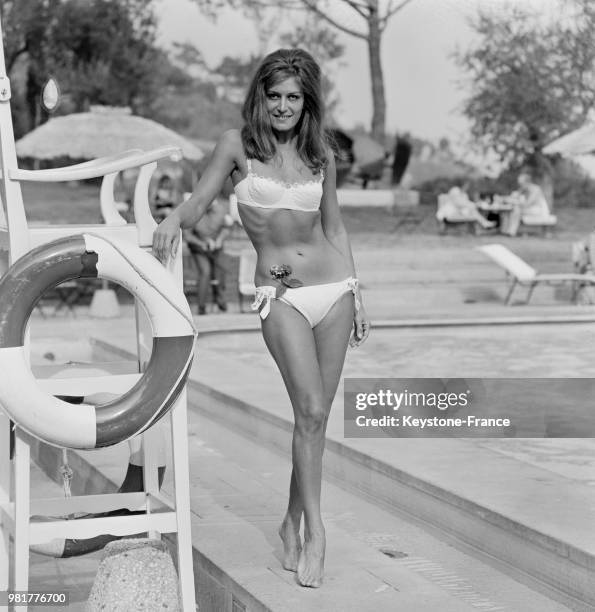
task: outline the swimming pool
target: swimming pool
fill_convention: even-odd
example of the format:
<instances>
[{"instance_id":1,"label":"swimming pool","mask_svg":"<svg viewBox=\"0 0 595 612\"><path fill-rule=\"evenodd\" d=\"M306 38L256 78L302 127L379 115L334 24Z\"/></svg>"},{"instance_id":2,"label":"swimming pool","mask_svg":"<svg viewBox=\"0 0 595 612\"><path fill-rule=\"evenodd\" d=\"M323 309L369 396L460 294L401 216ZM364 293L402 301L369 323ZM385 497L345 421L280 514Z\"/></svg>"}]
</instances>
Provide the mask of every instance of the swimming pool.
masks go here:
<instances>
[{"instance_id":1,"label":"swimming pool","mask_svg":"<svg viewBox=\"0 0 595 612\"><path fill-rule=\"evenodd\" d=\"M595 377L595 323L582 323L521 324L373 329L366 343L355 349L348 349L343 377L484 377ZM197 360L202 352L214 350L232 357L241 356L252 363L270 367L271 361L260 332L207 335L199 338Z\"/></svg>"}]
</instances>

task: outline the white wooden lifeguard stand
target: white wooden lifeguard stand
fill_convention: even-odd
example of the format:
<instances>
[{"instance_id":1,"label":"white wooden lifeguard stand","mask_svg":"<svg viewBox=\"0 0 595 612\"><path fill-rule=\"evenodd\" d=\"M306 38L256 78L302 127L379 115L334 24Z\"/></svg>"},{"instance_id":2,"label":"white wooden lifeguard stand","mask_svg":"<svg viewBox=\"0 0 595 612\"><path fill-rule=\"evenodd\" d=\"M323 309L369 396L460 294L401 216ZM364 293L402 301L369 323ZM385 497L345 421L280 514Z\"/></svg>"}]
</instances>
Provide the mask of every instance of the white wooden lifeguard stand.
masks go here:
<instances>
[{"instance_id":1,"label":"white wooden lifeguard stand","mask_svg":"<svg viewBox=\"0 0 595 612\"><path fill-rule=\"evenodd\" d=\"M175 494L172 501L159 490L156 457L151 443L143 443L145 492L119 493L30 500L30 437L9 421L0 409L0 590L27 591L29 579L29 546L58 538L87 539L101 534L126 535L148 532L151 537L158 537L162 533L176 533L179 589L184 612L195 612L195 601L190 514L186 392L182 391L170 414ZM1 255L7 253L9 265L33 248L61 237L88 231L110 238L128 241L142 248L150 248L155 223L151 215L148 198L149 181L159 159L180 155L177 148L162 148L147 152L136 150L63 168L31 171L18 169L10 107L11 89L5 66L2 32L0 24L0 192L2 203L0 210L0 277L4 272ZM105 223L97 225L52 225L29 228L25 214L20 183L24 181L59 182L87 179L104 176L100 205ZM48 393L84 396L103 391L121 394L134 385L141 373L81 378L43 380L43 386ZM141 167L134 194L134 223L127 223L117 212L113 198L113 181L119 171ZM78 513L102 513L120 508L135 510L142 514L39 522L29 520L32 515L61 516ZM136 315L139 372L143 365L143 355L151 344L151 335L147 333L147 319L137 304ZM170 266L177 281L182 284L182 248ZM14 456L10 456L11 425L14 437ZM150 429L143 437L159 435Z\"/></svg>"}]
</instances>

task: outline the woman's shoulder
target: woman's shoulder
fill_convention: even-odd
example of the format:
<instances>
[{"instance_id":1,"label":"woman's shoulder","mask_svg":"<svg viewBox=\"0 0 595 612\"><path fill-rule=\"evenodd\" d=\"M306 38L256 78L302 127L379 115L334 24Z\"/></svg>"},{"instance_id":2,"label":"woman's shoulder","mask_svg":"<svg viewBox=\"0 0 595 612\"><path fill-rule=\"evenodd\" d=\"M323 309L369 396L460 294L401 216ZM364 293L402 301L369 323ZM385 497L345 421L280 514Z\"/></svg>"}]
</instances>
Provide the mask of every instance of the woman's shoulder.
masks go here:
<instances>
[{"instance_id":1,"label":"woman's shoulder","mask_svg":"<svg viewBox=\"0 0 595 612\"><path fill-rule=\"evenodd\" d=\"M229 129L222 133L218 141L218 146L222 147L228 150L236 152L243 152L243 147L240 129L233 129Z\"/></svg>"},{"instance_id":2,"label":"woman's shoulder","mask_svg":"<svg viewBox=\"0 0 595 612\"><path fill-rule=\"evenodd\" d=\"M223 157L234 163L239 167L245 158L245 155L240 130L236 129L229 129L222 133L217 143L216 147L217 157Z\"/></svg>"},{"instance_id":3,"label":"woman's shoulder","mask_svg":"<svg viewBox=\"0 0 595 612\"><path fill-rule=\"evenodd\" d=\"M325 160L323 162L323 168L335 167L335 154L331 144L327 142L324 145Z\"/></svg>"}]
</instances>

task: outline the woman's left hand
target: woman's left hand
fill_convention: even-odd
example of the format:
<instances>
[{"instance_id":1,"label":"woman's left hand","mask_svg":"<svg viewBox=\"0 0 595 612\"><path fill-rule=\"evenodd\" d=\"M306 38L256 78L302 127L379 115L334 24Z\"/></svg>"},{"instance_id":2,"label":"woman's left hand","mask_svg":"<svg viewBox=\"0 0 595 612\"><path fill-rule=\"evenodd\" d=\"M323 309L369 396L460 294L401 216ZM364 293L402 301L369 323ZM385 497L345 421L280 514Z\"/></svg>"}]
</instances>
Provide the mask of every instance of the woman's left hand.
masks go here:
<instances>
[{"instance_id":1,"label":"woman's left hand","mask_svg":"<svg viewBox=\"0 0 595 612\"><path fill-rule=\"evenodd\" d=\"M359 310L355 312L354 321L354 329L348 344L352 347L359 347L367 338L370 331L370 322L364 307L361 303Z\"/></svg>"}]
</instances>

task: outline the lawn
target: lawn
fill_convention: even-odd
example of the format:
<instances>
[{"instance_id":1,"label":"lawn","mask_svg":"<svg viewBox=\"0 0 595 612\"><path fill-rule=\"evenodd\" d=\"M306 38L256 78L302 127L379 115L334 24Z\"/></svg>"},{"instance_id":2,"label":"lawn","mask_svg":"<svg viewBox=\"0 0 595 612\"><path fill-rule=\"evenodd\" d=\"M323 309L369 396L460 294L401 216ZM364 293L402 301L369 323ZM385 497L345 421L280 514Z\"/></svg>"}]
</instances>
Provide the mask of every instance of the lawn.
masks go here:
<instances>
[{"instance_id":1,"label":"lawn","mask_svg":"<svg viewBox=\"0 0 595 612\"><path fill-rule=\"evenodd\" d=\"M30 221L56 223L96 223L100 221L99 198L99 186L80 183L56 184L28 183L23 185L23 194L27 216ZM457 230L448 236L438 237L434 206L422 205L409 213L398 211L394 213L383 208L342 208L342 214L345 224L350 235L376 240L383 244L397 236L405 236L414 235L440 238L446 241L452 238L471 240L471 236ZM556 230L557 238L568 241L576 240L595 228L595 208L566 208L555 211L559 221Z\"/></svg>"},{"instance_id":2,"label":"lawn","mask_svg":"<svg viewBox=\"0 0 595 612\"><path fill-rule=\"evenodd\" d=\"M101 217L99 205L99 186L76 182L71 183L23 183L22 187L24 204L28 220L32 222L47 222L51 224L74 224L97 223L101 221Z\"/></svg>"}]
</instances>

